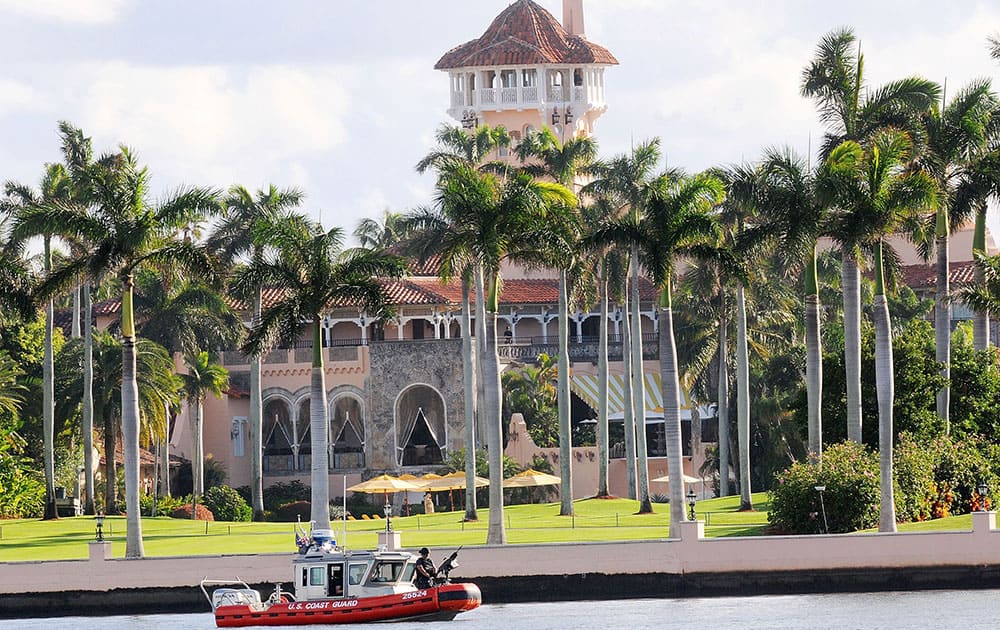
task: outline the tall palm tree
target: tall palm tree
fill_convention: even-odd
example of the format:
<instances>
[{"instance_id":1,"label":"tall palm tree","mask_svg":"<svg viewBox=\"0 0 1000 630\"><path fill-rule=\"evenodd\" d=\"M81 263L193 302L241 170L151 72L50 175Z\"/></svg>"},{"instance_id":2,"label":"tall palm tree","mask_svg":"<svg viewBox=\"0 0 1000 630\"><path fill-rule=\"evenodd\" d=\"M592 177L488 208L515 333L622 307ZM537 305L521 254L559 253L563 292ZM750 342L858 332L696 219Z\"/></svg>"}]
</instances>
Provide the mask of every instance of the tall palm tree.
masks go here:
<instances>
[{"instance_id":1,"label":"tall palm tree","mask_svg":"<svg viewBox=\"0 0 1000 630\"><path fill-rule=\"evenodd\" d=\"M724 199L724 184L710 174L692 177L675 177L669 185L649 197L638 220L632 213L622 217L593 237L596 242L635 243L641 262L659 291L660 352L659 352L669 477L674 480L670 485L671 531L687 517L684 508L682 449L679 401L680 391L672 312L672 278L680 257L694 253L700 247L716 243L719 236L719 228L709 211Z\"/></svg>"},{"instance_id":2,"label":"tall palm tree","mask_svg":"<svg viewBox=\"0 0 1000 630\"><path fill-rule=\"evenodd\" d=\"M960 293L960 299L974 310L986 313L994 317L1000 317L1000 256L987 256L977 252L976 257L976 263L981 278L974 283L962 289Z\"/></svg>"},{"instance_id":3,"label":"tall palm tree","mask_svg":"<svg viewBox=\"0 0 1000 630\"><path fill-rule=\"evenodd\" d=\"M601 195L613 200L620 214L629 214L637 224L650 199L661 192L670 181L679 178L679 172L673 171L663 174L657 172L659 161L661 157L660 140L655 138L633 148L630 154L619 155L609 161L598 162L591 170L595 178L582 189L584 193ZM634 423L630 427L626 417L625 436L631 433L635 436L638 461L634 463L636 467L640 513L652 513L652 506L649 496L649 487L645 428L645 391L643 367L641 318L639 311L639 246L636 242L622 245L629 249L631 279L629 300L630 310L629 342L630 356L630 381Z\"/></svg>"},{"instance_id":4,"label":"tall palm tree","mask_svg":"<svg viewBox=\"0 0 1000 630\"><path fill-rule=\"evenodd\" d=\"M975 184L976 163L987 151L993 129L992 119L998 105L989 80L981 79L971 83L962 90L946 105L932 107L922 117L927 136L927 148L916 160L934 179L939 192L937 206L934 210L934 245L937 257L937 273L935 307L935 338L936 360L943 365L941 373L946 380L950 378L951 292L949 283L950 261L950 232L968 221L977 212L978 204L959 190ZM937 411L946 428L946 433L950 433L950 388L947 384L937 393Z\"/></svg>"},{"instance_id":5,"label":"tall palm tree","mask_svg":"<svg viewBox=\"0 0 1000 630\"><path fill-rule=\"evenodd\" d=\"M194 496L199 498L204 494L203 413L203 402L209 394L219 397L229 385L229 372L206 351L185 355L184 362L188 372L181 375L184 393L193 409L191 423L193 444L192 471Z\"/></svg>"},{"instance_id":6,"label":"tall palm tree","mask_svg":"<svg viewBox=\"0 0 1000 630\"><path fill-rule=\"evenodd\" d=\"M89 377L92 382L94 417L103 430L105 462L105 510L109 513L118 513L116 448L122 415L122 343L106 332L96 332L89 350L93 368ZM173 359L167 351L156 343L140 337L135 341L136 377L138 384L138 401L141 435L164 436L166 429L167 419L166 409L177 402L180 383L173 371L174 367ZM80 413L80 391L86 378L81 370L88 351L85 341L71 340L64 345L57 359L55 387L56 415L58 420L65 422Z\"/></svg>"},{"instance_id":7,"label":"tall palm tree","mask_svg":"<svg viewBox=\"0 0 1000 630\"><path fill-rule=\"evenodd\" d=\"M107 274L117 274L121 288L121 324L123 375L122 398L122 429L125 469L127 524L126 558L139 558L144 556L139 505L139 413L136 373L136 339L133 297L135 271L145 266L175 264L187 270L194 276L214 280L217 276L216 268L206 250L177 237L177 230L188 224L193 216L211 210L217 202L214 191L196 188L182 189L159 205L152 205L148 198L148 170L140 165L131 150L122 145L119 152L103 156L87 173L84 200L96 210L92 215L79 205L47 205L28 212L15 229L15 234L55 233L94 244L90 255L68 261L51 273L41 289L44 294L51 295L69 287L81 276L93 281Z\"/></svg>"},{"instance_id":8,"label":"tall palm tree","mask_svg":"<svg viewBox=\"0 0 1000 630\"><path fill-rule=\"evenodd\" d=\"M243 186L233 185L224 201L222 218L207 241L209 249L217 253L227 265L231 266L240 259L261 260L269 244L254 235L262 234L260 228L280 219L292 209L298 207L305 195L296 188L279 189L272 184L265 189L260 189L253 195ZM251 471L251 501L254 521L261 521L264 517L263 494L263 411L261 377L261 360L259 356L250 356L250 387L249 432ZM252 294L252 327L260 323L262 304L262 287L257 287Z\"/></svg>"},{"instance_id":9,"label":"tall palm tree","mask_svg":"<svg viewBox=\"0 0 1000 630\"><path fill-rule=\"evenodd\" d=\"M876 283L873 311L876 336L876 387L879 415L880 487L881 493L879 530L885 532L896 530L892 470L894 388L891 327L885 288L884 257L885 239L898 231L904 222L936 204L936 188L933 178L923 170L906 170L914 148L908 134L893 128L876 131L870 140L870 148L866 150L856 142L848 140L832 151L829 159L836 164L829 182L834 200L838 207L851 209L850 219L865 239L874 245L874 274Z\"/></svg>"},{"instance_id":10,"label":"tall palm tree","mask_svg":"<svg viewBox=\"0 0 1000 630\"><path fill-rule=\"evenodd\" d=\"M46 495L43 519L57 519L55 492L54 447L54 414L53 391L54 368L53 331L53 299L50 295L45 301L45 337L42 370L43 452ZM70 183L64 166L60 164L47 164L38 192L29 187L10 180L5 185L6 199L0 203L0 211L23 216L43 206L68 201L70 194ZM31 235L41 235L43 240L43 270L46 275L51 272L53 260L52 243L53 231L45 230Z\"/></svg>"},{"instance_id":11,"label":"tall palm tree","mask_svg":"<svg viewBox=\"0 0 1000 630\"><path fill-rule=\"evenodd\" d=\"M570 401L568 331L569 313L569 273L571 268L580 266L580 217L576 210L566 208L564 212L553 212L550 216L559 216L561 221L549 221L557 243L546 252L552 255L550 261L559 271L559 290L558 307L559 329L558 407L560 434L560 455L561 501L560 516L573 515L572 436ZM546 126L541 131L529 133L517 147L516 154L522 163L522 169L534 176L549 179L571 190L577 178L587 170L597 156L597 145L593 139L584 137L572 139L564 143ZM605 332L605 345L607 328L606 319L603 328Z\"/></svg>"},{"instance_id":12,"label":"tall palm tree","mask_svg":"<svg viewBox=\"0 0 1000 630\"><path fill-rule=\"evenodd\" d=\"M278 289L283 296L265 310L248 337L245 348L251 355L262 356L279 338L289 342L298 339L302 322L309 322L313 344L313 356L310 397L311 471L311 519L317 529L329 529L329 424L322 339L322 319L331 308L347 304L360 306L367 314L386 314L390 304L380 279L401 277L405 271L403 260L397 256L366 249L343 250L344 234L341 228L328 229L299 217L293 217L267 225L261 225L257 237L275 245L274 250L266 253L238 272L232 285L240 295L249 295L264 285Z\"/></svg>"},{"instance_id":13,"label":"tall palm tree","mask_svg":"<svg viewBox=\"0 0 1000 630\"><path fill-rule=\"evenodd\" d=\"M439 178L457 167L472 167L486 172L501 173L506 171L507 163L492 159L499 149L509 147L511 143L511 138L506 128L501 126L493 127L482 125L471 130L449 125L442 125L435 134L437 146L417 163L416 169L419 174L431 169L437 170Z\"/></svg>"},{"instance_id":14,"label":"tall palm tree","mask_svg":"<svg viewBox=\"0 0 1000 630\"><path fill-rule=\"evenodd\" d=\"M575 206L575 196L559 184L540 182L525 174L517 173L505 180L467 165L457 165L439 179L434 203L453 228L449 234L450 242L461 249L475 268L474 275L477 297L483 294L485 333L479 337L485 340L486 350L481 357L484 397L479 409L479 418L486 426L490 479L490 516L487 539L489 544L505 544L506 538L503 514L499 361L496 344L496 319L502 287L501 263L525 257L539 263L552 238L546 224L546 213L550 208Z\"/></svg>"},{"instance_id":15,"label":"tall palm tree","mask_svg":"<svg viewBox=\"0 0 1000 630\"><path fill-rule=\"evenodd\" d=\"M790 148L767 150L762 163L761 209L766 223L780 241L774 252L787 269L803 269L805 280L805 322L807 410L807 446L810 457L815 461L822 460L822 386L821 305L817 267L817 241L824 227L825 207L818 202L815 193L815 179L806 160L797 155Z\"/></svg>"},{"instance_id":16,"label":"tall palm tree","mask_svg":"<svg viewBox=\"0 0 1000 630\"><path fill-rule=\"evenodd\" d=\"M372 249L386 249L399 242L404 236L404 215L400 213L385 209L382 214L381 221L370 218L365 218L360 221L354 232L354 236L358 239L360 246Z\"/></svg>"},{"instance_id":17,"label":"tall palm tree","mask_svg":"<svg viewBox=\"0 0 1000 630\"><path fill-rule=\"evenodd\" d=\"M876 88L865 85L864 59L853 31L847 27L826 34L818 45L813 59L802 72L801 95L814 99L821 119L827 127L821 151L822 160L844 141L851 140L866 146L873 134L880 129L888 126L915 131L920 127L916 114L926 110L939 98L940 90L936 84L918 77L911 77L891 82ZM847 234L832 235L840 240L842 254L842 282L844 294L844 320L848 439L861 443L860 272L858 266L858 243L850 241ZM849 212L851 208L838 208Z\"/></svg>"}]
</instances>

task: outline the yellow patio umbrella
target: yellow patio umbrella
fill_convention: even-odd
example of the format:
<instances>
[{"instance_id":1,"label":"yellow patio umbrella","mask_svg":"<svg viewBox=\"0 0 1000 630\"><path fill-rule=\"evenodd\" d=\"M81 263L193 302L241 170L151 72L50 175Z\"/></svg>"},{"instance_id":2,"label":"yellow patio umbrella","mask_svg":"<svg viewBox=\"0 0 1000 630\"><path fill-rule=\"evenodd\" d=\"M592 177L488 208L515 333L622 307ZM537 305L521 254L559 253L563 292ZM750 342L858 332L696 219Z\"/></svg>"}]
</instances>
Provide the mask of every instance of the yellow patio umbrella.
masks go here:
<instances>
[{"instance_id":1,"label":"yellow patio umbrella","mask_svg":"<svg viewBox=\"0 0 1000 630\"><path fill-rule=\"evenodd\" d=\"M386 531L390 531L390 512L387 494L403 491L419 490L421 487L409 481L393 477L387 474L384 474L347 488L347 490L355 492L372 493L383 493L385 497Z\"/></svg>"},{"instance_id":2,"label":"yellow patio umbrella","mask_svg":"<svg viewBox=\"0 0 1000 630\"><path fill-rule=\"evenodd\" d=\"M554 485L562 483L560 477L537 471L533 469L529 469L503 480L503 488L516 488L535 487L549 485Z\"/></svg>"},{"instance_id":3,"label":"yellow patio umbrella","mask_svg":"<svg viewBox=\"0 0 1000 630\"><path fill-rule=\"evenodd\" d=\"M424 483L422 487L429 492L433 492L448 491L452 511L454 511L454 499L453 490L462 489L467 488L466 475L464 471L456 471L436 479L432 479ZM478 476L474 478L474 487L484 487L489 485L489 481ZM426 474L424 478L428 478Z\"/></svg>"},{"instance_id":4,"label":"yellow patio umbrella","mask_svg":"<svg viewBox=\"0 0 1000 630\"><path fill-rule=\"evenodd\" d=\"M416 475L405 473L406 474L399 475L397 479L409 481L412 483L419 485L420 483L419 479ZM408 501L408 493L404 493L404 508L406 516L410 516L410 507Z\"/></svg>"},{"instance_id":5,"label":"yellow patio umbrella","mask_svg":"<svg viewBox=\"0 0 1000 630\"><path fill-rule=\"evenodd\" d=\"M694 477L686 474L682 474L682 478L684 483L695 483L704 481L702 478ZM656 482L669 483L670 481L668 474L660 477L649 480L652 482Z\"/></svg>"}]
</instances>

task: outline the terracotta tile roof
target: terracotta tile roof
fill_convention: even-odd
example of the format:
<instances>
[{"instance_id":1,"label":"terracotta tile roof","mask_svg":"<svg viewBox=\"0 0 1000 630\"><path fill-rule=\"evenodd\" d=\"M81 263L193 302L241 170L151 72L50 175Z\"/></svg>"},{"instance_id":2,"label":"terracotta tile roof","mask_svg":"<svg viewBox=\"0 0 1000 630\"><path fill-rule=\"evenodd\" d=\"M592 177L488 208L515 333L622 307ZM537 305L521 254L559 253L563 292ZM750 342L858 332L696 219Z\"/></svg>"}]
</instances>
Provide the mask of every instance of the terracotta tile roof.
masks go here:
<instances>
[{"instance_id":1,"label":"terracotta tile roof","mask_svg":"<svg viewBox=\"0 0 1000 630\"><path fill-rule=\"evenodd\" d=\"M594 44L579 36L569 35L560 23L546 10L531 0L517 0L499 15L481 37L456 47L445 54L435 65L435 69L444 70L455 68L483 66L555 64L569 63L578 64L597 64L618 65L618 60L605 48Z\"/></svg>"},{"instance_id":2,"label":"terracotta tile roof","mask_svg":"<svg viewBox=\"0 0 1000 630\"><path fill-rule=\"evenodd\" d=\"M919 264L917 265L908 265L901 268L902 282L914 290L932 288L936 285L936 267L932 264ZM973 261L962 261L950 263L949 276L950 283L954 285L962 285L971 283L974 279L975 267Z\"/></svg>"}]
</instances>

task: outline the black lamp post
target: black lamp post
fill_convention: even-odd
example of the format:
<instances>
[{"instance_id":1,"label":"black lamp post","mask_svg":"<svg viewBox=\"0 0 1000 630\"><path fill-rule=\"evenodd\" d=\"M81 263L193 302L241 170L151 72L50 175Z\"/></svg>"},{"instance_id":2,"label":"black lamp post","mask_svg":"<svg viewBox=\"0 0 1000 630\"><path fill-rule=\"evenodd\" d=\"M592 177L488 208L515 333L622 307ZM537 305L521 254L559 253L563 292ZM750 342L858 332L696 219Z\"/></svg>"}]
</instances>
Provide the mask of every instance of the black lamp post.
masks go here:
<instances>
[{"instance_id":1,"label":"black lamp post","mask_svg":"<svg viewBox=\"0 0 1000 630\"><path fill-rule=\"evenodd\" d=\"M689 511L689 520L694 521L696 517L695 513L696 495L693 489L689 489L686 496L688 501Z\"/></svg>"},{"instance_id":2,"label":"black lamp post","mask_svg":"<svg viewBox=\"0 0 1000 630\"><path fill-rule=\"evenodd\" d=\"M979 496L979 511L983 512L987 511L987 497L989 490L989 488L985 481L980 481L977 489Z\"/></svg>"},{"instance_id":3,"label":"black lamp post","mask_svg":"<svg viewBox=\"0 0 1000 630\"><path fill-rule=\"evenodd\" d=\"M829 534L829 529L825 509L825 505L823 497L823 494L825 490L825 485L818 485L814 488L819 494L821 504L821 508L823 519L824 529L824 533Z\"/></svg>"},{"instance_id":4,"label":"black lamp post","mask_svg":"<svg viewBox=\"0 0 1000 630\"><path fill-rule=\"evenodd\" d=\"M99 511L95 516L96 528L96 541L100 542L104 542L103 531L104 515L103 511Z\"/></svg>"}]
</instances>

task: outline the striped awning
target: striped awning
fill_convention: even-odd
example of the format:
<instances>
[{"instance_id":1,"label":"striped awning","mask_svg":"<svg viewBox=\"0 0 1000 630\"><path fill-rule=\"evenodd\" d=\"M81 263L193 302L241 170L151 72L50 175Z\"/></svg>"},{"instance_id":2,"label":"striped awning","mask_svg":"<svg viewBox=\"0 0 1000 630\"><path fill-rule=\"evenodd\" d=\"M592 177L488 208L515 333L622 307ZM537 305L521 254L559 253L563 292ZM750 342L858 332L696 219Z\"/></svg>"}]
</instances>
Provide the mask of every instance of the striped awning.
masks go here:
<instances>
[{"instance_id":1,"label":"striped awning","mask_svg":"<svg viewBox=\"0 0 1000 630\"><path fill-rule=\"evenodd\" d=\"M660 374L656 372L643 372L646 418L663 418L663 404ZM598 408L599 392L598 376L590 374L574 374L571 378L571 390L596 412ZM624 415L625 402L624 389L624 374L610 374L608 389L608 413L609 419L622 419ZM683 389L680 392L680 405L682 418L690 418L690 407Z\"/></svg>"}]
</instances>

